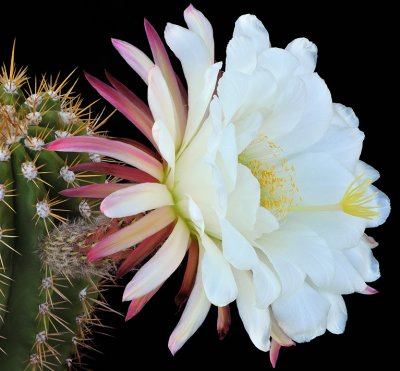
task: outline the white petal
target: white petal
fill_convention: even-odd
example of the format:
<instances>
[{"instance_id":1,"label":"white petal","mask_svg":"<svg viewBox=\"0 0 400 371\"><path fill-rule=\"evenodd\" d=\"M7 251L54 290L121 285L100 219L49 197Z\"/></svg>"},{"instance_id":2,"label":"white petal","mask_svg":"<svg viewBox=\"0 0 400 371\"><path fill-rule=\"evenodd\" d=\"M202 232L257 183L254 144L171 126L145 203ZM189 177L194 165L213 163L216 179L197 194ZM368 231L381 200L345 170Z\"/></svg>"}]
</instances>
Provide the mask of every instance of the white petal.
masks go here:
<instances>
[{"instance_id":1,"label":"white petal","mask_svg":"<svg viewBox=\"0 0 400 371\"><path fill-rule=\"evenodd\" d=\"M254 177L249 169L243 165L238 164L237 169L237 179L236 186L233 192L229 195L227 212L226 217L233 225L237 229L244 234L248 231L253 230L255 224L260 203L260 186L256 178Z\"/></svg>"},{"instance_id":2,"label":"white petal","mask_svg":"<svg viewBox=\"0 0 400 371\"><path fill-rule=\"evenodd\" d=\"M172 171L174 171L175 165L175 143L173 138L169 130L166 126L162 120L156 120L152 128L152 135L157 145L161 155L165 159Z\"/></svg>"},{"instance_id":3,"label":"white petal","mask_svg":"<svg viewBox=\"0 0 400 371\"><path fill-rule=\"evenodd\" d=\"M297 212L291 213L288 217L288 219L304 224L312 229L327 242L330 248L343 249L357 245L364 232L366 225L366 220L338 211L333 212Z\"/></svg>"},{"instance_id":4,"label":"white petal","mask_svg":"<svg viewBox=\"0 0 400 371\"><path fill-rule=\"evenodd\" d=\"M154 66L151 70L149 74L148 103L155 121L162 121L168 130L175 144L177 138L177 130L176 126L177 122L175 115L174 103L169 90L168 86L160 69L158 66Z\"/></svg>"},{"instance_id":5,"label":"white petal","mask_svg":"<svg viewBox=\"0 0 400 371\"><path fill-rule=\"evenodd\" d=\"M368 164L360 160L360 161L357 162L355 170L355 174L357 177L362 175L364 177L362 178L367 178L374 182L380 178L380 173L374 168Z\"/></svg>"},{"instance_id":6,"label":"white petal","mask_svg":"<svg viewBox=\"0 0 400 371\"><path fill-rule=\"evenodd\" d=\"M335 204L339 202L350 184L354 179L354 175L351 173L328 154L320 153L305 153L294 158L291 163L294 167L294 182L298 188L302 200L301 204L308 205L316 205Z\"/></svg>"},{"instance_id":7,"label":"white petal","mask_svg":"<svg viewBox=\"0 0 400 371\"><path fill-rule=\"evenodd\" d=\"M334 105L334 109L337 115L340 119L340 123L336 118L334 124L342 126L346 126L356 128L359 126L359 120L355 114L352 108L345 106L344 105L339 103L335 103Z\"/></svg>"},{"instance_id":8,"label":"white petal","mask_svg":"<svg viewBox=\"0 0 400 371\"><path fill-rule=\"evenodd\" d=\"M250 41L248 37L236 36L229 42L227 47L226 66L226 71L235 71L243 73L248 74L252 73L255 69L257 65L257 51L254 45Z\"/></svg>"},{"instance_id":9,"label":"white petal","mask_svg":"<svg viewBox=\"0 0 400 371\"><path fill-rule=\"evenodd\" d=\"M230 193L233 189L235 185L236 181L237 171L237 159L238 155L237 151L236 142L235 125L229 124L222 130L221 135L221 139L219 145L219 150L217 160L217 164L222 174L227 192Z\"/></svg>"},{"instance_id":10,"label":"white petal","mask_svg":"<svg viewBox=\"0 0 400 371\"><path fill-rule=\"evenodd\" d=\"M257 242L261 247L263 251L271 261L273 266L276 259L285 261L295 266L309 276L315 285L320 287L328 285L332 280L334 273L334 268L332 254L325 241L309 228L299 223L292 223L287 221L279 230L260 239ZM280 271L275 267L279 276Z\"/></svg>"},{"instance_id":11,"label":"white petal","mask_svg":"<svg viewBox=\"0 0 400 371\"><path fill-rule=\"evenodd\" d=\"M255 223L254 230L253 239L256 239L262 236L263 234L267 233L271 233L279 228L279 223L275 216L268 210L267 209L263 207L259 207L257 214L256 225Z\"/></svg>"},{"instance_id":12,"label":"white petal","mask_svg":"<svg viewBox=\"0 0 400 371\"><path fill-rule=\"evenodd\" d=\"M102 201L100 209L108 218L117 218L135 215L146 211L166 206L173 205L174 201L168 189L164 184L154 183L141 183L117 191L108 196Z\"/></svg>"},{"instance_id":13,"label":"white petal","mask_svg":"<svg viewBox=\"0 0 400 371\"><path fill-rule=\"evenodd\" d=\"M368 188L370 189L370 193L375 194L373 201L371 202L371 206L375 206L377 208L376 210L379 214L371 219L367 221L367 228L377 227L383 224L389 216L391 208L390 201L389 197L384 193L372 185Z\"/></svg>"},{"instance_id":14,"label":"white petal","mask_svg":"<svg viewBox=\"0 0 400 371\"><path fill-rule=\"evenodd\" d=\"M299 62L296 57L287 51L283 49L277 48L271 48L262 52L259 58L259 65L270 72L274 76L277 81L283 81L288 77L294 75L294 71L298 68Z\"/></svg>"},{"instance_id":15,"label":"white petal","mask_svg":"<svg viewBox=\"0 0 400 371\"><path fill-rule=\"evenodd\" d=\"M314 72L316 66L318 50L316 45L305 38L298 38L289 43L286 49L298 59L301 64L301 68L299 68L296 72L301 74L304 73L310 73Z\"/></svg>"},{"instance_id":16,"label":"white petal","mask_svg":"<svg viewBox=\"0 0 400 371\"><path fill-rule=\"evenodd\" d=\"M232 37L237 37L244 36L249 38L252 44L258 53L265 49L270 47L269 35L267 31L261 21L254 15L247 14L239 17L235 24L234 32Z\"/></svg>"},{"instance_id":17,"label":"white petal","mask_svg":"<svg viewBox=\"0 0 400 371\"><path fill-rule=\"evenodd\" d=\"M295 342L307 342L318 336L322 335L326 331L328 311L330 307L328 302L322 295L305 283L298 290L290 295L281 297L274 302L272 306L274 315L279 325L285 333L291 337Z\"/></svg>"},{"instance_id":18,"label":"white petal","mask_svg":"<svg viewBox=\"0 0 400 371\"><path fill-rule=\"evenodd\" d=\"M329 125L333 114L332 103L330 92L325 83L318 75L314 73L300 76L306 89L306 101L301 120L290 133L276 139L277 144L281 146L285 151L287 156L301 151L315 143L323 136Z\"/></svg>"},{"instance_id":19,"label":"white petal","mask_svg":"<svg viewBox=\"0 0 400 371\"><path fill-rule=\"evenodd\" d=\"M183 148L189 143L193 136L197 131L208 107L214 90L218 74L221 67L220 63L213 64L214 62L210 55L207 47L201 37L196 33L176 25L168 24L165 31L166 42L181 62L188 86L189 108L187 126L184 139Z\"/></svg>"},{"instance_id":20,"label":"white petal","mask_svg":"<svg viewBox=\"0 0 400 371\"><path fill-rule=\"evenodd\" d=\"M334 125L330 125L330 127L320 141L319 141L308 149L309 152L315 152L326 153L330 155L349 171L354 172L356 165L358 162L361 151L364 138L364 134L356 128L348 127L342 127Z\"/></svg>"},{"instance_id":21,"label":"white petal","mask_svg":"<svg viewBox=\"0 0 400 371\"><path fill-rule=\"evenodd\" d=\"M238 295L236 301L240 317L247 332L254 345L259 349L263 351L268 351L270 347L270 343L269 339L270 335L270 317L268 309L259 309L256 304L256 298L251 277L251 275L247 272L235 270L235 277L238 288Z\"/></svg>"},{"instance_id":22,"label":"white petal","mask_svg":"<svg viewBox=\"0 0 400 371\"><path fill-rule=\"evenodd\" d=\"M147 294L149 292L162 284L178 267L181 263L186 253L190 234L184 222L179 218L171 234L162 246L150 260L140 268L133 278L126 287L123 296L123 301L133 300Z\"/></svg>"},{"instance_id":23,"label":"white petal","mask_svg":"<svg viewBox=\"0 0 400 371\"><path fill-rule=\"evenodd\" d=\"M179 322L172 333L169 339L168 346L173 356L197 330L201 326L209 311L211 304L206 295L203 286L200 268L197 272L195 283ZM202 248L200 251L200 257L199 261L201 262L202 256Z\"/></svg>"},{"instance_id":24,"label":"white petal","mask_svg":"<svg viewBox=\"0 0 400 371\"><path fill-rule=\"evenodd\" d=\"M193 5L189 5L189 6L184 12L184 17L189 29L199 35L202 39L207 47L210 55L210 59L214 61L214 44L213 31L212 27L210 23L203 13L197 10Z\"/></svg>"},{"instance_id":25,"label":"white petal","mask_svg":"<svg viewBox=\"0 0 400 371\"><path fill-rule=\"evenodd\" d=\"M205 234L204 233L205 227L204 218L202 214L202 212L200 208L190 196L189 194L185 194L185 198L187 199L188 205L187 203L188 214L191 222L193 222L194 226L195 226L197 231L201 235Z\"/></svg>"},{"instance_id":26,"label":"white petal","mask_svg":"<svg viewBox=\"0 0 400 371\"><path fill-rule=\"evenodd\" d=\"M256 303L259 308L267 309L270 304L278 297L281 291L280 284L276 275L267 265L259 261L258 265L253 268L253 281L256 297Z\"/></svg>"},{"instance_id":27,"label":"white petal","mask_svg":"<svg viewBox=\"0 0 400 371\"><path fill-rule=\"evenodd\" d=\"M332 250L334 265L335 263L335 271L334 276L330 284L325 287L326 291L327 291L341 295L346 294L350 294L356 292L362 292L366 287L366 285L360 274L357 271L350 262L344 253L340 250Z\"/></svg>"},{"instance_id":28,"label":"white petal","mask_svg":"<svg viewBox=\"0 0 400 371\"><path fill-rule=\"evenodd\" d=\"M259 112L255 112L245 118L246 119L241 120L235 124L237 136L236 140L237 142L237 150L239 154L257 137L260 128L262 123L262 116Z\"/></svg>"},{"instance_id":29,"label":"white petal","mask_svg":"<svg viewBox=\"0 0 400 371\"><path fill-rule=\"evenodd\" d=\"M379 264L373 255L369 241L364 237L357 246L343 251L349 261L358 272L362 278L365 282L371 282L377 280L380 276Z\"/></svg>"},{"instance_id":30,"label":"white petal","mask_svg":"<svg viewBox=\"0 0 400 371\"><path fill-rule=\"evenodd\" d=\"M210 302L215 305L220 307L225 306L236 299L238 290L229 264L223 256L220 250L216 245L205 233L201 238L201 244L205 251L203 259L201 264L202 278L205 292Z\"/></svg>"},{"instance_id":31,"label":"white petal","mask_svg":"<svg viewBox=\"0 0 400 371\"><path fill-rule=\"evenodd\" d=\"M344 301L342 296L338 295L330 294L332 293L323 292L322 295L328 300L330 304L330 308L328 313L327 324L327 328L331 333L336 334L341 334L344 332L347 320L347 309Z\"/></svg>"},{"instance_id":32,"label":"white petal","mask_svg":"<svg viewBox=\"0 0 400 371\"><path fill-rule=\"evenodd\" d=\"M237 231L228 221L223 218L220 218L221 229L222 235L222 241L223 255L226 260L232 265L236 268L242 270L248 270L257 267L259 263L257 255L254 249L246 238Z\"/></svg>"}]
</instances>

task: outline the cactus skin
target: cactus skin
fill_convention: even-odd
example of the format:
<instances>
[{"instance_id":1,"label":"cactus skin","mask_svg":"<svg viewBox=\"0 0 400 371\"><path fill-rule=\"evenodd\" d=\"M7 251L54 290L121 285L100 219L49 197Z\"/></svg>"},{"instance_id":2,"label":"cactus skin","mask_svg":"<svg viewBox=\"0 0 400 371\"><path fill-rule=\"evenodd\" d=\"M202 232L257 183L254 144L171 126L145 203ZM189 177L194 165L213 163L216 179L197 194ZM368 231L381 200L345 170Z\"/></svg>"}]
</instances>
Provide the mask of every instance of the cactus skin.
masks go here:
<instances>
[{"instance_id":1,"label":"cactus skin","mask_svg":"<svg viewBox=\"0 0 400 371\"><path fill-rule=\"evenodd\" d=\"M0 370L50 370L73 369L76 362L80 362L79 347L84 346L89 323L97 324L93 312L93 304L98 302L99 284L102 274L92 269L86 274L71 277L61 272L55 272L54 268L40 258L41 241L60 223L81 215L90 219L91 210L85 200L65 199L57 194L63 189L87 182L104 182L104 178L87 173L80 177L67 169L78 162L98 161L99 157L94 154L59 154L42 150L40 146L61 136L93 134L97 121L92 122L83 116L89 113L80 108L81 99L71 97L72 91L61 94L61 88L65 87L66 81L59 83L47 82L44 77L34 89L26 85L26 70L15 71L13 51L9 72L4 66L0 78Z\"/></svg>"}]
</instances>

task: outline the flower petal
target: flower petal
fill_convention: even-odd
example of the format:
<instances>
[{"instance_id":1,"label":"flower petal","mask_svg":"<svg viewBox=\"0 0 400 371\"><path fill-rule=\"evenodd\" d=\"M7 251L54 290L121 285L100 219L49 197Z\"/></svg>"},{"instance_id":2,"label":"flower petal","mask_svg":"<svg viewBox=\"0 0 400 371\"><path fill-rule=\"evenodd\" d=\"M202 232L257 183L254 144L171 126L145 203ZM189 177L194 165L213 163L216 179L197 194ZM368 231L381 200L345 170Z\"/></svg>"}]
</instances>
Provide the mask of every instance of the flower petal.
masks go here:
<instances>
[{"instance_id":1,"label":"flower petal","mask_svg":"<svg viewBox=\"0 0 400 371\"><path fill-rule=\"evenodd\" d=\"M152 129L152 133L154 140L156 143L160 153L166 161L172 172L174 172L175 166L175 144L174 139L171 134L169 130L166 126L163 121L157 120L154 124Z\"/></svg>"},{"instance_id":2,"label":"flower petal","mask_svg":"<svg viewBox=\"0 0 400 371\"><path fill-rule=\"evenodd\" d=\"M211 303L217 306L225 306L236 299L237 293L238 291L232 271L228 262L224 258L219 248L207 234L204 234L201 238L200 242L205 251L201 264L202 278L205 292Z\"/></svg>"},{"instance_id":3,"label":"flower petal","mask_svg":"<svg viewBox=\"0 0 400 371\"><path fill-rule=\"evenodd\" d=\"M163 178L163 165L153 157L139 149L122 142L99 137L81 136L68 137L70 138L59 139L43 146L45 148L52 151L73 152L88 152L97 153L101 155L108 156L124 162L137 168L151 175L159 181Z\"/></svg>"},{"instance_id":4,"label":"flower petal","mask_svg":"<svg viewBox=\"0 0 400 371\"><path fill-rule=\"evenodd\" d=\"M173 209L169 207L158 209L147 214L132 224L106 237L99 242L89 251L88 256L89 261L91 261L121 251L134 245L153 235L154 234L167 226L174 221L176 217Z\"/></svg>"},{"instance_id":5,"label":"flower petal","mask_svg":"<svg viewBox=\"0 0 400 371\"><path fill-rule=\"evenodd\" d=\"M80 163L68 169L74 172L79 172L83 171L96 172L103 174L110 175L114 176L118 178L128 180L139 183L146 182L157 182L157 180L148 174L140 170L127 166L120 165L103 162L95 163L97 162L88 162L86 163ZM126 186L130 186L127 183Z\"/></svg>"},{"instance_id":6,"label":"flower petal","mask_svg":"<svg viewBox=\"0 0 400 371\"><path fill-rule=\"evenodd\" d=\"M161 286L159 286L154 289L147 294L139 298L135 299L132 300L129 306L125 319L126 322L138 314L152 297L157 293Z\"/></svg>"},{"instance_id":7,"label":"flower petal","mask_svg":"<svg viewBox=\"0 0 400 371\"><path fill-rule=\"evenodd\" d=\"M238 310L244 326L250 338L255 346L262 351L268 351L270 347L270 317L268 309L259 309L256 304L256 298L250 273L249 272L241 271L235 269L234 272L235 277L238 288L238 294L236 300Z\"/></svg>"},{"instance_id":8,"label":"flower petal","mask_svg":"<svg viewBox=\"0 0 400 371\"><path fill-rule=\"evenodd\" d=\"M171 193L164 184L154 183L140 183L115 192L110 195L103 200L100 207L101 211L109 218L119 218L138 214L149 210L163 207L173 205L174 203Z\"/></svg>"},{"instance_id":9,"label":"flower petal","mask_svg":"<svg viewBox=\"0 0 400 371\"><path fill-rule=\"evenodd\" d=\"M154 64L143 52L134 46L124 41L116 39L112 39L112 44L117 50L120 54L131 67L145 82L147 85L148 74L151 68L153 68Z\"/></svg>"},{"instance_id":10,"label":"flower petal","mask_svg":"<svg viewBox=\"0 0 400 371\"><path fill-rule=\"evenodd\" d=\"M194 32L201 37L207 47L210 55L210 59L213 60L214 58L214 44L213 31L212 27L210 23L203 13L198 10L191 4L184 10L184 18L188 26L189 30Z\"/></svg>"},{"instance_id":11,"label":"flower petal","mask_svg":"<svg viewBox=\"0 0 400 371\"><path fill-rule=\"evenodd\" d=\"M197 272L195 283L179 322L169 338L168 346L173 356L197 330L201 325L209 312L211 304L206 295L203 286L200 268ZM200 262L201 260L201 254L200 256Z\"/></svg>"},{"instance_id":12,"label":"flower petal","mask_svg":"<svg viewBox=\"0 0 400 371\"><path fill-rule=\"evenodd\" d=\"M319 293L305 282L299 289L290 295L280 296L272 305L273 313L279 325L285 333L297 342L307 342L318 336L323 334L326 330L328 313L330 306L328 301Z\"/></svg>"},{"instance_id":13,"label":"flower petal","mask_svg":"<svg viewBox=\"0 0 400 371\"><path fill-rule=\"evenodd\" d=\"M140 268L133 278L126 287L123 296L123 301L126 301L138 298L148 293L163 283L178 267L181 263L187 251L189 239L189 231L184 222L179 218L171 234L162 246L148 262Z\"/></svg>"},{"instance_id":14,"label":"flower petal","mask_svg":"<svg viewBox=\"0 0 400 371\"><path fill-rule=\"evenodd\" d=\"M151 128L153 123L153 119L147 107L142 101L131 92L130 92L129 96L124 95L123 93L111 87L100 80L85 72L85 75L90 84L95 88L98 93L119 111L130 121L153 143L153 139L151 135ZM135 99L131 100L134 95Z\"/></svg>"},{"instance_id":15,"label":"flower petal","mask_svg":"<svg viewBox=\"0 0 400 371\"><path fill-rule=\"evenodd\" d=\"M344 332L347 320L347 311L345 303L342 296L333 294L326 292L322 292L323 296L328 300L330 304L330 308L328 314L327 324L327 328L331 333L336 334L340 334Z\"/></svg>"},{"instance_id":16,"label":"flower petal","mask_svg":"<svg viewBox=\"0 0 400 371\"><path fill-rule=\"evenodd\" d=\"M173 228L172 222L171 224L167 226L159 231L148 237L138 244L123 262L119 267L116 275L118 279L127 273L132 270L144 260L159 247L162 242L168 237L171 232Z\"/></svg>"},{"instance_id":17,"label":"flower petal","mask_svg":"<svg viewBox=\"0 0 400 371\"><path fill-rule=\"evenodd\" d=\"M310 73L314 72L316 66L318 50L316 45L305 38L297 38L291 42L287 45L286 50L288 51L298 59L301 65L301 68L298 68L296 72L299 74Z\"/></svg>"},{"instance_id":18,"label":"flower petal","mask_svg":"<svg viewBox=\"0 0 400 371\"><path fill-rule=\"evenodd\" d=\"M238 269L244 270L248 270L253 268L258 265L258 258L256 253L254 249L246 238L237 231L226 219L221 217L220 220L222 236L222 241L223 255L226 260L233 266Z\"/></svg>"},{"instance_id":19,"label":"flower petal","mask_svg":"<svg viewBox=\"0 0 400 371\"><path fill-rule=\"evenodd\" d=\"M152 25L145 19L144 24L146 32L152 52L154 58L155 64L159 67L165 81L167 88L172 100L173 109L176 115L175 117L176 121L176 138L178 145L180 144L185 130L187 115L185 108L185 100L180 91L176 75L173 69L166 50L162 41L158 34ZM150 85L150 75L149 77L149 87Z\"/></svg>"}]
</instances>

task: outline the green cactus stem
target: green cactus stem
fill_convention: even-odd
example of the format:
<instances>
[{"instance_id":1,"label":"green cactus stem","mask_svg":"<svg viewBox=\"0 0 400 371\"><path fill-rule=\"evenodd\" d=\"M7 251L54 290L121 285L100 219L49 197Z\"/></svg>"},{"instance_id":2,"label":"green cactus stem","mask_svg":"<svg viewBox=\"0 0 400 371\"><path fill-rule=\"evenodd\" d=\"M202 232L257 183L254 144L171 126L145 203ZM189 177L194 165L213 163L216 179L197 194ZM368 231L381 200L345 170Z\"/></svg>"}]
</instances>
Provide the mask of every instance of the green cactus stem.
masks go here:
<instances>
[{"instance_id":1,"label":"green cactus stem","mask_svg":"<svg viewBox=\"0 0 400 371\"><path fill-rule=\"evenodd\" d=\"M59 231L59 225L80 216L86 220L79 223L92 226L94 216L93 205L86 200L78 199L65 199L57 193L66 188L93 182L105 182L103 177L90 173L76 174L69 169L76 163L101 160L97 154L60 154L43 150L44 144L57 138L79 135L96 135L95 130L99 124L99 118L90 119L90 108L81 108L81 98L72 96L72 88L67 89L67 79L61 82L43 79L34 82L34 87L27 85L26 69L15 70L13 50L10 69L3 66L0 78L0 370L51 370L72 369L74 362L80 362L79 347L84 346L90 323L97 323L93 310L94 304L107 307L101 300L99 282L109 268L88 266L83 255L70 251L71 256L79 259L79 272L75 274L70 270L65 272L48 259L40 259L50 251L42 252L52 244L42 242L50 233Z\"/></svg>"}]
</instances>

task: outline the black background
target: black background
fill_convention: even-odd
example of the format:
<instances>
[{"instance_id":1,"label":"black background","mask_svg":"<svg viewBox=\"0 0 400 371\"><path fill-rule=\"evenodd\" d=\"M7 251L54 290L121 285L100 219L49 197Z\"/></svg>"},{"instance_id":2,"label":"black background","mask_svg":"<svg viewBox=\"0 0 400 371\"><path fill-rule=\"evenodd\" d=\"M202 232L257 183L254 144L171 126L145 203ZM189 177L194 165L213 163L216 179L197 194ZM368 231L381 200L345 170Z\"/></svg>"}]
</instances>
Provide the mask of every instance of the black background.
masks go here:
<instances>
[{"instance_id":1,"label":"black background","mask_svg":"<svg viewBox=\"0 0 400 371\"><path fill-rule=\"evenodd\" d=\"M255 13L267 27L273 45L283 47L294 38L304 36L315 42L319 48L318 73L326 80L335 101L354 107L366 136L362 158L381 171L382 177L378 184L395 202L398 180L398 143L396 131L398 124L398 99L398 61L394 55L397 47L394 41L394 24L390 15L395 11L382 2L349 9L346 4L322 2L317 7L304 1L293 6L289 4L276 5L271 2L246 0L237 5L214 1L193 1L194 5L205 13L214 27L217 60L223 60L226 45L230 38L236 18L243 13ZM0 5L0 59L8 64L13 38L17 39L16 61L19 66L29 65L30 75L39 75L44 72L55 74L61 70L66 76L74 67L79 67L75 75L80 78L76 91L82 93L87 103L99 97L81 75L84 69L102 79L104 67L145 99L146 95L144 84L119 56L110 43L110 37L121 38L149 52L143 28L143 16L147 17L161 34L167 22L183 24L183 11L188 1L165 1L161 7L152 1L113 1L106 5L92 1L19 4L15 1ZM115 328L107 331L110 336L95 335L95 346L101 353L90 353L85 366L92 370L129 370L142 369L185 370L199 367L231 369L241 364L250 370L265 370L270 368L267 355L257 350L250 342L235 311L230 332L223 342L218 341L216 330L216 311L212 310L203 326L174 358L167 349L168 337L180 316L174 304L174 296L179 287L182 271L178 271L159 293L137 317L125 324L122 317L106 314L102 315L105 324ZM398 213L395 207L386 226L369 232L382 244L374 251L381 263L382 278L372 285L381 292L374 296L353 295L346 298L349 314L346 333L339 336L327 334L309 343L282 350L277 369L286 370L297 368L322 370L327 368L390 369L395 365L395 335L398 330L398 308L395 304L398 268L396 262L398 246L395 231ZM131 124L117 113L107 127L111 134L135 137L137 133ZM121 303L122 287L108 294L109 301L117 309L124 312L128 305ZM111 108L101 101L97 106L99 110L104 106Z\"/></svg>"}]
</instances>

